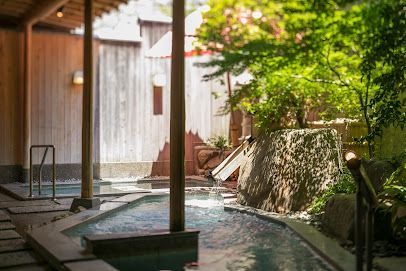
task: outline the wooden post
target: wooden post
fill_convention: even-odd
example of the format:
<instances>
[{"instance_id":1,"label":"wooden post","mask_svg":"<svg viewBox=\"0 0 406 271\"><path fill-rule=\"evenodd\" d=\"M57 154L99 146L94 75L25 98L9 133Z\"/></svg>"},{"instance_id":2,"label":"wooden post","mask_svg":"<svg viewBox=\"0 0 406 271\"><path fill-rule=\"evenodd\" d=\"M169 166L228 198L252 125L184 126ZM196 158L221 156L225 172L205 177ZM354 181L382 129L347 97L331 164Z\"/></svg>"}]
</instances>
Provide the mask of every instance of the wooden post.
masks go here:
<instances>
[{"instance_id":1,"label":"wooden post","mask_svg":"<svg viewBox=\"0 0 406 271\"><path fill-rule=\"evenodd\" d=\"M23 101L24 107L23 130L23 174L24 181L28 179L29 163L29 157L31 142L31 55L32 33L32 25L27 23L24 27L24 94Z\"/></svg>"},{"instance_id":2,"label":"wooden post","mask_svg":"<svg viewBox=\"0 0 406 271\"><path fill-rule=\"evenodd\" d=\"M239 139L238 132L239 128L235 120L235 113L232 107L230 107L230 133L232 146L233 148L237 148L239 145ZM227 84L228 94L229 100L231 100L232 94L231 77L230 72L227 72L226 75L227 80Z\"/></svg>"},{"instance_id":3,"label":"wooden post","mask_svg":"<svg viewBox=\"0 0 406 271\"><path fill-rule=\"evenodd\" d=\"M82 121L82 182L81 197L86 199L93 198L93 106L93 36L92 31L93 13L93 0L85 0L84 19L85 23L84 46L84 75Z\"/></svg>"},{"instance_id":4,"label":"wooden post","mask_svg":"<svg viewBox=\"0 0 406 271\"><path fill-rule=\"evenodd\" d=\"M185 213L184 209L185 193L185 171L184 167L185 145L185 106L184 59L184 36L185 30L184 21L185 15L184 0L173 0L172 47L171 78L171 104L170 127L170 229L172 232L185 230Z\"/></svg>"}]
</instances>

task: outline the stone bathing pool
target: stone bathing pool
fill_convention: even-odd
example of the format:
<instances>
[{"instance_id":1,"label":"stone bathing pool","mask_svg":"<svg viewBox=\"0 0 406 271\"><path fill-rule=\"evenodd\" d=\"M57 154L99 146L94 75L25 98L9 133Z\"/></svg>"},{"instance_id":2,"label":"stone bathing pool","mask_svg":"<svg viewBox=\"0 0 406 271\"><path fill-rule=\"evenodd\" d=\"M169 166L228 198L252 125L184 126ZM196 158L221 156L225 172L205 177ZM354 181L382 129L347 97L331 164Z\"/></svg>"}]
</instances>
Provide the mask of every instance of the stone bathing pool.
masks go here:
<instances>
[{"instance_id":1,"label":"stone bathing pool","mask_svg":"<svg viewBox=\"0 0 406 271\"><path fill-rule=\"evenodd\" d=\"M137 179L126 179L118 179L96 180L94 182L94 194L98 196L123 195L131 193L157 191L157 189L169 189L169 179L155 179L151 178ZM72 181L68 182L56 182L56 197L58 198L80 196L81 189L81 185L80 181ZM29 193L29 185L15 182L15 183L4 184L0 185L1 189L6 193L11 195L16 198L21 200L32 199L28 197ZM38 192L38 184L36 181L33 185L33 199L45 198L52 198L52 184L48 182L43 183L41 187L41 196ZM206 180L187 178L186 181L186 187L212 187L212 183Z\"/></svg>"},{"instance_id":2,"label":"stone bathing pool","mask_svg":"<svg viewBox=\"0 0 406 271\"><path fill-rule=\"evenodd\" d=\"M234 211L225 210L222 197L216 194L186 193L185 209L186 217L186 227L200 230L199 241L199 265L190 270L335 270L324 261L294 233L290 230L280 225L250 214ZM153 230L161 230L168 229L169 221L169 195L147 195L138 200L103 215L64 230L63 233L79 245L84 246L83 236L91 234L105 234L123 232L141 233ZM147 256L128 257L104 259L120 270L143 270L183 270L182 256L175 252L168 256L171 260L155 263Z\"/></svg>"}]
</instances>

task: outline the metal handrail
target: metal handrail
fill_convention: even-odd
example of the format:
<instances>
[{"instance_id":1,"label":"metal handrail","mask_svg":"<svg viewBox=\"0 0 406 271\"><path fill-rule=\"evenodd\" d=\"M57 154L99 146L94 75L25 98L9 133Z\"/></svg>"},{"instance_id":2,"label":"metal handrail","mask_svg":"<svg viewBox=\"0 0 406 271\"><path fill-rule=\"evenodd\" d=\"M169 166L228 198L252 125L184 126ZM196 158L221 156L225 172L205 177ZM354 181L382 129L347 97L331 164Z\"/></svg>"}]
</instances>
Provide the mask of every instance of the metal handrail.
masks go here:
<instances>
[{"instance_id":1,"label":"metal handrail","mask_svg":"<svg viewBox=\"0 0 406 271\"><path fill-rule=\"evenodd\" d=\"M42 171L43 167L48 151L49 147L53 149L53 168L52 173L53 179L52 177L53 194L53 198L51 199L55 200L56 198L56 180L55 159L55 146L53 145L32 145L30 148L30 190L29 197L33 197L33 176L32 155L32 149L35 148L45 148L45 149L41 162L39 169L39 185L38 194L41 195L41 189Z\"/></svg>"},{"instance_id":2,"label":"metal handrail","mask_svg":"<svg viewBox=\"0 0 406 271\"><path fill-rule=\"evenodd\" d=\"M372 264L373 256L372 258L373 235L374 215L376 207L378 204L378 199L375 190L369 177L363 165L362 160L358 158L356 154L352 152L348 152L345 158L348 168L356 181L357 186L356 199L355 241L356 249L356 271L363 271L363 256L364 244L366 249L366 270L368 271L372 270ZM363 230L363 226L362 224L365 217L365 233Z\"/></svg>"}]
</instances>

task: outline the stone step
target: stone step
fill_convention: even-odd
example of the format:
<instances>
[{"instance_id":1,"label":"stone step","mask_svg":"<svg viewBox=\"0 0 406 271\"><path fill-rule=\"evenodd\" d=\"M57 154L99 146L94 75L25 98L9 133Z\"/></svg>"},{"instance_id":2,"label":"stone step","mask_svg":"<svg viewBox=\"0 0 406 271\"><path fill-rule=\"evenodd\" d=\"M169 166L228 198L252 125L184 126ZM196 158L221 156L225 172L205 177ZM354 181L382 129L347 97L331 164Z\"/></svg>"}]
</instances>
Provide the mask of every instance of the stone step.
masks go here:
<instances>
[{"instance_id":1,"label":"stone step","mask_svg":"<svg viewBox=\"0 0 406 271\"><path fill-rule=\"evenodd\" d=\"M16 226L15 228L15 225L8 221L4 222L0 222L0 231L5 230L15 230Z\"/></svg>"},{"instance_id":2,"label":"stone step","mask_svg":"<svg viewBox=\"0 0 406 271\"><path fill-rule=\"evenodd\" d=\"M65 262L64 267L69 271L91 271L95 270L102 271L114 271L118 270L116 269L106 262L102 260L96 259L98 260L81 261L66 263Z\"/></svg>"},{"instance_id":3,"label":"stone step","mask_svg":"<svg viewBox=\"0 0 406 271\"><path fill-rule=\"evenodd\" d=\"M14 207L33 206L39 206L43 205L46 206L50 205L54 205L58 204L56 203L51 200L28 200L24 201L8 201L0 202L0 209L5 209L10 207Z\"/></svg>"},{"instance_id":4,"label":"stone step","mask_svg":"<svg viewBox=\"0 0 406 271\"><path fill-rule=\"evenodd\" d=\"M16 231L12 230L2 230L4 231L0 231L0 240L4 240L17 239L21 239L21 237Z\"/></svg>"},{"instance_id":5,"label":"stone step","mask_svg":"<svg viewBox=\"0 0 406 271\"><path fill-rule=\"evenodd\" d=\"M34 264L30 264L21 266L13 267L2 269L2 271L48 271L53 270L48 267L49 266Z\"/></svg>"},{"instance_id":6,"label":"stone step","mask_svg":"<svg viewBox=\"0 0 406 271\"><path fill-rule=\"evenodd\" d=\"M237 198L228 198L224 199L224 204L234 204L235 203Z\"/></svg>"},{"instance_id":7,"label":"stone step","mask_svg":"<svg viewBox=\"0 0 406 271\"><path fill-rule=\"evenodd\" d=\"M16 200L11 197L2 193L0 193L0 202L7 201L9 201Z\"/></svg>"},{"instance_id":8,"label":"stone step","mask_svg":"<svg viewBox=\"0 0 406 271\"><path fill-rule=\"evenodd\" d=\"M28 245L26 243L23 239L13 239L11 240L0 240L0 253L11 252L20 251L29 249Z\"/></svg>"},{"instance_id":9,"label":"stone step","mask_svg":"<svg viewBox=\"0 0 406 271\"><path fill-rule=\"evenodd\" d=\"M5 211L1 210L0 211L0 222L12 221L11 220L11 219L9 215Z\"/></svg>"},{"instance_id":10,"label":"stone step","mask_svg":"<svg viewBox=\"0 0 406 271\"><path fill-rule=\"evenodd\" d=\"M35 213L49 212L64 211L69 211L70 207L70 205L51 205L47 206L34 206L14 207L10 207L6 209L12 214L16 214Z\"/></svg>"},{"instance_id":11,"label":"stone step","mask_svg":"<svg viewBox=\"0 0 406 271\"><path fill-rule=\"evenodd\" d=\"M238 196L234 193L221 193L221 196L226 199L227 198L235 198Z\"/></svg>"},{"instance_id":12,"label":"stone step","mask_svg":"<svg viewBox=\"0 0 406 271\"><path fill-rule=\"evenodd\" d=\"M37 263L41 260L30 251L17 251L19 252L1 253L0 256L0 268L7 268L27 265L30 264L35 264ZM14 267L12 270L16 270Z\"/></svg>"}]
</instances>

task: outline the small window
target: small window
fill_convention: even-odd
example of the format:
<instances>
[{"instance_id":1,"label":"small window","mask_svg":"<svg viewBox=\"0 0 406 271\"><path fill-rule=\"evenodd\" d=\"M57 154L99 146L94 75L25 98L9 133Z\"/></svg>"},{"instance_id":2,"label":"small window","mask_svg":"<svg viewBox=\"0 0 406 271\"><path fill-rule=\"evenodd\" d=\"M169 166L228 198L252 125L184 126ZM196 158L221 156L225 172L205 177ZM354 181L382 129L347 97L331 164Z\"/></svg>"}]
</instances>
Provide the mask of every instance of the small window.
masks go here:
<instances>
[{"instance_id":1,"label":"small window","mask_svg":"<svg viewBox=\"0 0 406 271\"><path fill-rule=\"evenodd\" d=\"M163 88L159 86L154 86L153 89L153 111L154 115L162 115L163 113L163 101L162 92Z\"/></svg>"}]
</instances>

